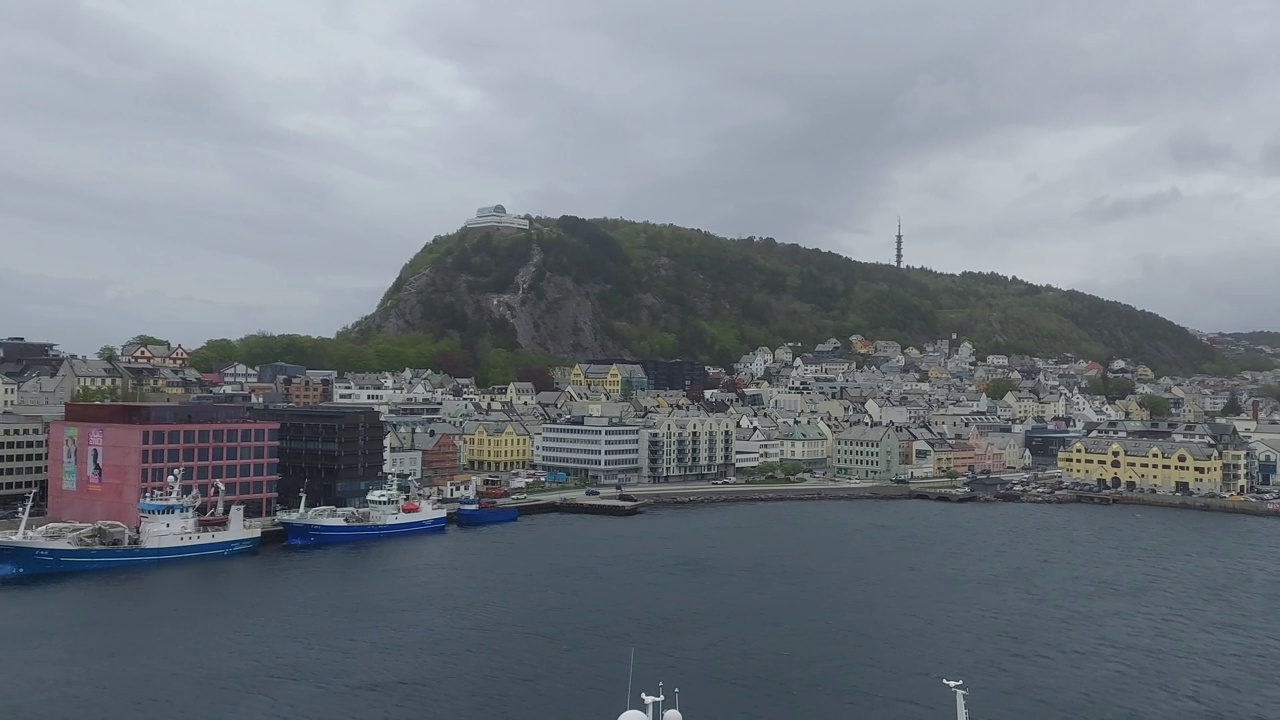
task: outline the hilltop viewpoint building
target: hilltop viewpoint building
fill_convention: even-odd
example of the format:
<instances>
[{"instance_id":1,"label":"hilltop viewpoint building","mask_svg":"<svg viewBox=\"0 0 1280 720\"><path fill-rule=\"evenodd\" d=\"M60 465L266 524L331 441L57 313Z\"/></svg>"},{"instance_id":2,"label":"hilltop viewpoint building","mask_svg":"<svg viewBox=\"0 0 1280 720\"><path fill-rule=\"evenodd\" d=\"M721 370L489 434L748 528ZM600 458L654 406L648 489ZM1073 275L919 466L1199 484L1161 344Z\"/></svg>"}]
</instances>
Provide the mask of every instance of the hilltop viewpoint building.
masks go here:
<instances>
[{"instance_id":1,"label":"hilltop viewpoint building","mask_svg":"<svg viewBox=\"0 0 1280 720\"><path fill-rule=\"evenodd\" d=\"M465 224L467 228L495 228L506 231L520 231L529 229L529 221L522 217L508 213L502 204L482 207L476 211L475 217L467 219Z\"/></svg>"}]
</instances>

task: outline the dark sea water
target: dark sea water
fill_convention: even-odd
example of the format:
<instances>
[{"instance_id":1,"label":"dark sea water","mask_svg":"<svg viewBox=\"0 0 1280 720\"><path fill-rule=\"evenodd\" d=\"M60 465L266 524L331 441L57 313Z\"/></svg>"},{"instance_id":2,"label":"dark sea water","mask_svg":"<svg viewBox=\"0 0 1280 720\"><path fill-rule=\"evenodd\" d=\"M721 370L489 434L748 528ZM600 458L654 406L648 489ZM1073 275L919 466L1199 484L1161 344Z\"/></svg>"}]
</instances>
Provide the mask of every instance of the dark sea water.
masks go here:
<instances>
[{"instance_id":1,"label":"dark sea water","mask_svg":"<svg viewBox=\"0 0 1280 720\"><path fill-rule=\"evenodd\" d=\"M735 505L658 509L630 519L553 515L527 518L514 525L449 530L442 535L303 551L267 546L258 556L0 587L0 718L225 719L614 720L625 707L629 653L636 648L635 691L679 687L686 719L951 719L955 710L941 677L967 680L973 720L1280 718L1280 633L1264 619L1280 607L1280 581L1272 561L1280 524L1266 519L1148 508L861 501Z\"/></svg>"}]
</instances>

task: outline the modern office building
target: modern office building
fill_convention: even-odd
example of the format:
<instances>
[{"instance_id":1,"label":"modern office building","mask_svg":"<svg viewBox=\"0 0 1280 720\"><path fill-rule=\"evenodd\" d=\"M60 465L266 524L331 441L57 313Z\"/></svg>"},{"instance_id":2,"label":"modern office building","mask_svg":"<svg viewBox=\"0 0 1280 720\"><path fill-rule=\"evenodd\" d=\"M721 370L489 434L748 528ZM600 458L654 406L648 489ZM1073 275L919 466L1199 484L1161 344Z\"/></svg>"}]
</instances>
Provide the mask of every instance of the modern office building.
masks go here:
<instances>
[{"instance_id":1,"label":"modern office building","mask_svg":"<svg viewBox=\"0 0 1280 720\"><path fill-rule=\"evenodd\" d=\"M638 481L640 468L640 426L623 424L610 418L598 417L575 417L562 422L543 424L540 437L534 447L534 464L538 469L557 472L602 484L634 483Z\"/></svg>"},{"instance_id":2,"label":"modern office building","mask_svg":"<svg viewBox=\"0 0 1280 720\"><path fill-rule=\"evenodd\" d=\"M244 503L247 517L274 515L276 503L278 424L248 418L244 406L195 403L71 403L66 406L65 418L49 424L49 470L48 507L50 519L83 521L114 520L133 526L138 522L137 503L143 493L164 488L168 474L184 468L184 492L197 491L210 502L217 496L216 481L223 481L228 501Z\"/></svg>"},{"instance_id":3,"label":"modern office building","mask_svg":"<svg viewBox=\"0 0 1280 720\"><path fill-rule=\"evenodd\" d=\"M250 408L250 417L279 424L279 468L281 505L296 508L300 494L305 482L309 505L355 506L361 504L368 490L384 482L384 425L377 410L365 407L286 407Z\"/></svg>"},{"instance_id":4,"label":"modern office building","mask_svg":"<svg viewBox=\"0 0 1280 720\"><path fill-rule=\"evenodd\" d=\"M20 497L35 489L39 497L44 497L48 465L46 424L41 418L0 411L0 502L8 500L10 495Z\"/></svg>"}]
</instances>

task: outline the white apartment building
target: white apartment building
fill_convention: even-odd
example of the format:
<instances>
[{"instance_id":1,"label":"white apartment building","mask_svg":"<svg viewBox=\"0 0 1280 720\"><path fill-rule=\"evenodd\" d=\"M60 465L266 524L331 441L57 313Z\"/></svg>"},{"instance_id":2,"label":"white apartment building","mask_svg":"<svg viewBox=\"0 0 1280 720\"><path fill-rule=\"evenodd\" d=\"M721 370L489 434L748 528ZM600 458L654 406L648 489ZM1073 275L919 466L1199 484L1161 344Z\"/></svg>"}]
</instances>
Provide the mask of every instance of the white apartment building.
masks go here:
<instances>
[{"instance_id":1,"label":"white apartment building","mask_svg":"<svg viewBox=\"0 0 1280 720\"><path fill-rule=\"evenodd\" d=\"M766 462L778 462L780 458L780 441L759 428L738 428L735 432L734 450L735 454L735 466L738 470L754 467Z\"/></svg>"},{"instance_id":2,"label":"white apartment building","mask_svg":"<svg viewBox=\"0 0 1280 720\"><path fill-rule=\"evenodd\" d=\"M650 426L640 431L640 460L642 481L652 483L703 481L732 476L735 472L735 430L733 421L726 417L667 417L654 420Z\"/></svg>"},{"instance_id":3,"label":"white apartment building","mask_svg":"<svg viewBox=\"0 0 1280 720\"><path fill-rule=\"evenodd\" d=\"M497 205L481 207L476 212L475 217L467 219L465 223L467 228L494 228L513 231L529 229L529 221L521 216L509 214L502 204Z\"/></svg>"},{"instance_id":4,"label":"white apartment building","mask_svg":"<svg viewBox=\"0 0 1280 720\"><path fill-rule=\"evenodd\" d=\"M541 470L561 472L602 484L636 483L640 472L640 426L622 424L608 417L574 417L564 422L544 424L534 444L534 465Z\"/></svg>"},{"instance_id":5,"label":"white apartment building","mask_svg":"<svg viewBox=\"0 0 1280 720\"><path fill-rule=\"evenodd\" d=\"M14 405L17 404L19 384L6 376L0 374L0 412L11 410Z\"/></svg>"},{"instance_id":6,"label":"white apartment building","mask_svg":"<svg viewBox=\"0 0 1280 720\"><path fill-rule=\"evenodd\" d=\"M259 373L257 367L249 366L243 363L233 362L215 370L220 374L223 384L250 384L259 382Z\"/></svg>"}]
</instances>

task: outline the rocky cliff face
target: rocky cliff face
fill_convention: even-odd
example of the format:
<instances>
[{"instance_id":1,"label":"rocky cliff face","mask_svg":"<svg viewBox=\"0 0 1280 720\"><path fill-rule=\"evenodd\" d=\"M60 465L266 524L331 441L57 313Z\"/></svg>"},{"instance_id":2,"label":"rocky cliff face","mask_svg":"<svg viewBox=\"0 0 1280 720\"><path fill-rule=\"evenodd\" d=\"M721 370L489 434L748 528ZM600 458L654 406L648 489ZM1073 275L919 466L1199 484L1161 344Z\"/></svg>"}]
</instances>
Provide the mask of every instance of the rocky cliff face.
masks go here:
<instances>
[{"instance_id":1,"label":"rocky cliff face","mask_svg":"<svg viewBox=\"0 0 1280 720\"><path fill-rule=\"evenodd\" d=\"M544 266L546 254L539 242L533 242L520 258L523 262L506 288L500 292L483 291L494 286L492 275L461 272L451 263L433 263L404 280L400 287L389 293L377 310L353 326L356 331L397 333L427 330L439 333L465 332L469 329L494 329L499 336L513 331L515 341L521 348L538 349L560 358L601 357L617 354L625 350L603 333L591 289L563 276L548 272Z\"/></svg>"}]
</instances>

